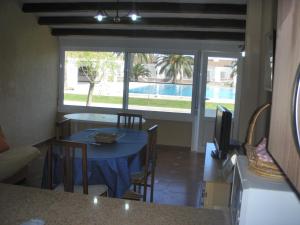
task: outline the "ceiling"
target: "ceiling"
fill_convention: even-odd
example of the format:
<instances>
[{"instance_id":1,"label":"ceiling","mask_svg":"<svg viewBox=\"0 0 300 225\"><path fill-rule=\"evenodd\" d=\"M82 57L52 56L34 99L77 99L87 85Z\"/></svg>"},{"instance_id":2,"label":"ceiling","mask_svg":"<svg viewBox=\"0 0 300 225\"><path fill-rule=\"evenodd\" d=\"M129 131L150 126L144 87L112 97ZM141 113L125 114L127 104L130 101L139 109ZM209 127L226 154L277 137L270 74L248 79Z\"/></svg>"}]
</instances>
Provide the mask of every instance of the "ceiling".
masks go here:
<instances>
[{"instance_id":1,"label":"ceiling","mask_svg":"<svg viewBox=\"0 0 300 225\"><path fill-rule=\"evenodd\" d=\"M91 0L21 0L23 13L31 13L35 15L39 24L51 28L52 35L56 36L77 35L85 35L134 37L171 38L206 40L219 40L244 41L245 36L246 14L246 0L226 0L222 1L206 0L175 0L155 1L157 0L136 1L120 0L118 6L120 16L124 16L119 24L109 20L99 22L93 18L100 9L105 11L113 17L116 13L117 2L110 0L101 1ZM139 21L134 22L125 17L131 9L136 9L141 17Z\"/></svg>"}]
</instances>

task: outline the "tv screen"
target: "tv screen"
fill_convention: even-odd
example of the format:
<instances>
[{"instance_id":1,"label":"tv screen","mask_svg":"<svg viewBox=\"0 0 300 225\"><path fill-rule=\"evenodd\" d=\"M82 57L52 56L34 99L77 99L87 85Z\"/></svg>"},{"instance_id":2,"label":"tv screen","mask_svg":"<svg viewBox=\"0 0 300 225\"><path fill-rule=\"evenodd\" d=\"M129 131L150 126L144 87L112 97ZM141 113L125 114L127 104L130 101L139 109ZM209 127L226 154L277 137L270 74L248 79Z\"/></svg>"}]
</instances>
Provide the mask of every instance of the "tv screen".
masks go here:
<instances>
[{"instance_id":1,"label":"tv screen","mask_svg":"<svg viewBox=\"0 0 300 225\"><path fill-rule=\"evenodd\" d=\"M232 113L226 108L224 106L218 105L216 111L215 125L214 138L213 137L216 148L216 151L214 151L212 156L219 159L223 159L226 158L228 152L230 147L230 137L231 129Z\"/></svg>"}]
</instances>

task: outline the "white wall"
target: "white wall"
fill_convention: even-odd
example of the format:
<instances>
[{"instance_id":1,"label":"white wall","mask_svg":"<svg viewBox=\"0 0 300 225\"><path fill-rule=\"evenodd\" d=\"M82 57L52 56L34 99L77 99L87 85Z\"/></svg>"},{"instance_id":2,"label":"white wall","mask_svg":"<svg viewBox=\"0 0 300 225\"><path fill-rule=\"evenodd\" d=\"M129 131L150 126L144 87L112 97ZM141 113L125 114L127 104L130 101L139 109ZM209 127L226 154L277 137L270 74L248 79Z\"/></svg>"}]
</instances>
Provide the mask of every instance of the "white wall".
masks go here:
<instances>
[{"instance_id":1,"label":"white wall","mask_svg":"<svg viewBox=\"0 0 300 225\"><path fill-rule=\"evenodd\" d=\"M31 14L23 14L17 0L1 0L0 5L0 108L0 125L2 126L10 145L14 145L33 144L53 136L55 119L57 110L57 95L58 48L58 43L56 38L52 37L48 28L39 26L35 17Z\"/></svg>"}]
</instances>

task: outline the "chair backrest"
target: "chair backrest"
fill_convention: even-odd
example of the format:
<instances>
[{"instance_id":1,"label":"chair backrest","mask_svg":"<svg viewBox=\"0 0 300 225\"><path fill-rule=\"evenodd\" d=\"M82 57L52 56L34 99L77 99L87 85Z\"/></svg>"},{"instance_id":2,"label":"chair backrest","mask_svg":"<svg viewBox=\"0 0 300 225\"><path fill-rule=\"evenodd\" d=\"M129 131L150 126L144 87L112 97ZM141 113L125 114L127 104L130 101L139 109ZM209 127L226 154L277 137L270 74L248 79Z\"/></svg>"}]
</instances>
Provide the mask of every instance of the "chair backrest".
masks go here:
<instances>
[{"instance_id":1,"label":"chair backrest","mask_svg":"<svg viewBox=\"0 0 300 225\"><path fill-rule=\"evenodd\" d=\"M68 192L74 192L73 169L74 160L75 156L75 151L80 149L82 157L82 179L83 193L88 195L88 182L87 159L87 144L63 140L53 140L50 147L48 151L48 181L49 189L53 189L53 176L52 172L54 148L56 147L60 151L62 151L63 159L63 178L64 190Z\"/></svg>"},{"instance_id":2,"label":"chair backrest","mask_svg":"<svg viewBox=\"0 0 300 225\"><path fill-rule=\"evenodd\" d=\"M56 122L56 140L59 140L64 139L69 136L71 135L71 120L69 119L62 119L64 120L60 120Z\"/></svg>"},{"instance_id":3,"label":"chair backrest","mask_svg":"<svg viewBox=\"0 0 300 225\"><path fill-rule=\"evenodd\" d=\"M141 114L127 113L123 112L119 112L118 114L117 125L118 128L122 127L127 128L135 128L137 126L139 130L142 130L142 122L143 118Z\"/></svg>"},{"instance_id":4,"label":"chair backrest","mask_svg":"<svg viewBox=\"0 0 300 225\"><path fill-rule=\"evenodd\" d=\"M150 169L152 173L154 169L155 169L157 156L156 146L157 140L157 135L158 125L154 125L147 130L148 134L148 139L147 148L146 152L144 177L145 181L147 181L147 177Z\"/></svg>"}]
</instances>

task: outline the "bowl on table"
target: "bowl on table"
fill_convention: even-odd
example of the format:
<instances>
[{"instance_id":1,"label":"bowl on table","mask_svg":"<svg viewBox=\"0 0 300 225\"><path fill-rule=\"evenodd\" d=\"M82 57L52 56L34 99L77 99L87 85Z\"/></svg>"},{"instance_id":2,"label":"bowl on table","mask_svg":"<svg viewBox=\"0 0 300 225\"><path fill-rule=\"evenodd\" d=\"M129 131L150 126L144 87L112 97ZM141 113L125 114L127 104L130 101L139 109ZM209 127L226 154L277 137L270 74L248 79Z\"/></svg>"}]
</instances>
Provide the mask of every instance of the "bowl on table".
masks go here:
<instances>
[{"instance_id":1,"label":"bowl on table","mask_svg":"<svg viewBox=\"0 0 300 225\"><path fill-rule=\"evenodd\" d=\"M120 136L116 133L103 133L99 132L94 135L94 139L96 143L112 143L116 142L119 137Z\"/></svg>"}]
</instances>

